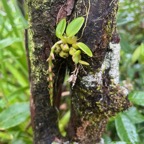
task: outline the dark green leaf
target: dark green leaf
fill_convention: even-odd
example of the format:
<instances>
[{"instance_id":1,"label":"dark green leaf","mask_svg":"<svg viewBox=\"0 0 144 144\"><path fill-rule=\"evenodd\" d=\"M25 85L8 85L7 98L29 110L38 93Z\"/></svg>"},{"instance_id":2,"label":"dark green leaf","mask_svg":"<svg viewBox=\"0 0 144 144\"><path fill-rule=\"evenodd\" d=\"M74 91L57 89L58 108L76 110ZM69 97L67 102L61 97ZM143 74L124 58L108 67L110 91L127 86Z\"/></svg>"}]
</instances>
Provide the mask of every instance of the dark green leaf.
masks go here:
<instances>
[{"instance_id":1,"label":"dark green leaf","mask_svg":"<svg viewBox=\"0 0 144 144\"><path fill-rule=\"evenodd\" d=\"M91 57L93 56L93 55L89 47L83 43L81 42L80 42L76 44L84 53Z\"/></svg>"},{"instance_id":2,"label":"dark green leaf","mask_svg":"<svg viewBox=\"0 0 144 144\"><path fill-rule=\"evenodd\" d=\"M61 38L65 30L66 26L66 19L62 19L58 24L56 28L56 36L59 38Z\"/></svg>"},{"instance_id":3,"label":"dark green leaf","mask_svg":"<svg viewBox=\"0 0 144 144\"><path fill-rule=\"evenodd\" d=\"M26 120L30 114L29 111L29 103L25 103L27 102L23 103L16 103L13 105L12 105L0 113L0 129L3 129L4 130L15 126L18 125Z\"/></svg>"},{"instance_id":4,"label":"dark green leaf","mask_svg":"<svg viewBox=\"0 0 144 144\"><path fill-rule=\"evenodd\" d=\"M66 33L68 37L72 37L72 36L76 35L81 28L84 22L84 17L79 17L73 20L73 21L68 24L66 31Z\"/></svg>"},{"instance_id":5,"label":"dark green leaf","mask_svg":"<svg viewBox=\"0 0 144 144\"><path fill-rule=\"evenodd\" d=\"M129 94L129 100L135 104L139 105L144 106L144 92L142 91L135 91Z\"/></svg>"},{"instance_id":6,"label":"dark green leaf","mask_svg":"<svg viewBox=\"0 0 144 144\"><path fill-rule=\"evenodd\" d=\"M139 142L139 138L137 133L136 130L135 126L126 115L122 114L119 114L115 120L115 124L117 132L118 135L121 140L122 141L126 141L124 142L135 144Z\"/></svg>"}]
</instances>

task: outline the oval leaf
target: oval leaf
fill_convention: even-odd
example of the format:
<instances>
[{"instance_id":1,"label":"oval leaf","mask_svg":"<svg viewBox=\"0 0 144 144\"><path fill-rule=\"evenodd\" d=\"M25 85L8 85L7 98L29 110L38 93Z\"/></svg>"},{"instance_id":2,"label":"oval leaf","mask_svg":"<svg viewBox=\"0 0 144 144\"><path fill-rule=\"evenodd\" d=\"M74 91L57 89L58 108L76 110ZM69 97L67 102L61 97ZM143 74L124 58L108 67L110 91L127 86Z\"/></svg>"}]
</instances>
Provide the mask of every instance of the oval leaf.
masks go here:
<instances>
[{"instance_id":1,"label":"oval leaf","mask_svg":"<svg viewBox=\"0 0 144 144\"><path fill-rule=\"evenodd\" d=\"M130 93L128 97L130 101L134 103L135 104L139 105L144 106L144 92L142 91L135 91L131 93Z\"/></svg>"},{"instance_id":2,"label":"oval leaf","mask_svg":"<svg viewBox=\"0 0 144 144\"><path fill-rule=\"evenodd\" d=\"M122 141L126 141L125 142L134 144L139 142L139 137L137 133L135 125L133 124L127 116L123 114L119 114L115 120L115 122L117 133L119 137Z\"/></svg>"},{"instance_id":3,"label":"oval leaf","mask_svg":"<svg viewBox=\"0 0 144 144\"><path fill-rule=\"evenodd\" d=\"M89 47L83 43L81 42L80 42L76 44L84 53L91 57L93 56L93 55Z\"/></svg>"},{"instance_id":4,"label":"oval leaf","mask_svg":"<svg viewBox=\"0 0 144 144\"><path fill-rule=\"evenodd\" d=\"M30 114L29 109L29 103L23 102L25 103L17 103L13 105L12 105L0 113L0 129L3 129L4 130L18 125L26 120Z\"/></svg>"},{"instance_id":5,"label":"oval leaf","mask_svg":"<svg viewBox=\"0 0 144 144\"><path fill-rule=\"evenodd\" d=\"M62 19L58 24L56 28L56 36L59 38L61 38L65 30L66 26L66 19Z\"/></svg>"},{"instance_id":6,"label":"oval leaf","mask_svg":"<svg viewBox=\"0 0 144 144\"><path fill-rule=\"evenodd\" d=\"M78 33L78 32L81 28L84 22L84 17L79 17L73 20L73 21L68 24L66 31L67 36L70 37L71 37Z\"/></svg>"}]
</instances>

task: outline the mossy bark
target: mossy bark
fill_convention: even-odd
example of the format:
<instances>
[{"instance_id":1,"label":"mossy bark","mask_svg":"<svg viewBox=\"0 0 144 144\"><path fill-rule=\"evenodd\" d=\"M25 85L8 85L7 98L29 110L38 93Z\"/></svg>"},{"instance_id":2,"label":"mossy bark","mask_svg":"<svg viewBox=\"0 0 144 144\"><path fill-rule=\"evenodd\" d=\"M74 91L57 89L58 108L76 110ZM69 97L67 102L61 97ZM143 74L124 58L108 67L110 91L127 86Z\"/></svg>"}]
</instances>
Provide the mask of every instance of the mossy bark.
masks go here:
<instances>
[{"instance_id":1,"label":"mossy bark","mask_svg":"<svg viewBox=\"0 0 144 144\"><path fill-rule=\"evenodd\" d=\"M77 141L83 144L99 142L106 125L109 117L129 107L129 103L123 91L120 86L113 82L112 78L109 74L110 68L104 68L100 78L96 77L100 71L106 55L109 51L109 44L114 38L114 42L118 42L115 37L116 33L116 15L118 7L118 0L47 0L27 0L30 20L30 44L32 48L31 63L31 78L32 110L32 117L34 133L34 140L36 144L48 144L57 139L63 141L60 135L57 124L58 118L57 110L54 108L59 106L60 93L65 71L67 65L71 72L74 68L74 63L70 60L64 60L61 58L57 57L54 66L55 79L54 80L54 107L50 106L50 99L48 91L47 72L48 65L46 61L49 55L50 49L57 40L55 34L55 28L57 21L63 17L67 17L67 21L79 16L85 16L86 20L86 27L85 25L83 35L81 30L79 34L81 37L80 41L82 41L90 47L94 56L90 59L86 55L82 55L84 60L90 63L90 67L84 67L84 70L80 68L76 83L74 87L71 91L72 93L72 98L71 117L68 129L68 137L69 141Z\"/></svg>"},{"instance_id":2,"label":"mossy bark","mask_svg":"<svg viewBox=\"0 0 144 144\"><path fill-rule=\"evenodd\" d=\"M31 55L30 59L31 61L31 93L32 97L31 104L32 122L34 133L34 143L39 144L49 144L53 142L56 137L59 137L58 122L58 118L57 111L54 107L50 106L50 100L47 77L48 62L46 61L49 55L50 51L50 49L56 40L55 34L56 14L57 14L60 7L64 2L65 1L53 1L47 0L43 1L39 0L28 0L27 3L28 3L29 17L29 23L30 27L29 34L30 39ZM56 71L55 75L58 77L60 73L61 77L57 80L62 84L61 80L63 80L63 70L60 70L59 66L55 66L55 71Z\"/></svg>"}]
</instances>

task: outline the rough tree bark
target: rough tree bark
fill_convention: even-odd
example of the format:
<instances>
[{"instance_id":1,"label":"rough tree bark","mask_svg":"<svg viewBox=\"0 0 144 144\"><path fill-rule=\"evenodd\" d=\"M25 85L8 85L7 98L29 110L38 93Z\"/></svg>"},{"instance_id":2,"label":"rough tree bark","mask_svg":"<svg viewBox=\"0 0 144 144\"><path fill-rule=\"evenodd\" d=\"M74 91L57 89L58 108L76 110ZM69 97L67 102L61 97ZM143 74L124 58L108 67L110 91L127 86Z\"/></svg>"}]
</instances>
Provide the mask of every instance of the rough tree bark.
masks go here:
<instances>
[{"instance_id":1,"label":"rough tree bark","mask_svg":"<svg viewBox=\"0 0 144 144\"><path fill-rule=\"evenodd\" d=\"M77 142L81 144L87 144L89 143L93 144L99 142L108 120L113 115L128 108L130 104L129 103L126 96L126 90L118 85L119 73L118 69L119 59L119 38L116 29L116 15L118 7L118 0L43 0L27 0L29 12L30 34L30 44L32 49L31 56L31 93L32 97L31 104L32 121L34 133L34 144L50 144L54 141L59 141L59 143L63 143L64 141ZM74 69L74 63L70 60L64 60L61 58L57 57L55 61L54 68L55 77L54 80L54 107L50 107L50 99L48 91L47 72L48 65L46 61L49 55L51 46L58 40L56 39L55 32L56 23L65 16L69 20L79 16L85 16L86 20L85 24L86 24L81 40L90 47L94 56L90 59L86 55L82 55L83 59L90 63L89 67L84 66L84 70L80 69L78 74L76 83L74 87L71 91L71 100L72 104L71 109L71 116L69 126L67 132L68 134L66 138L62 138L58 129L58 118L57 109L59 105L61 86L63 82L66 67L72 72ZM79 34L81 37L82 31Z\"/></svg>"}]
</instances>

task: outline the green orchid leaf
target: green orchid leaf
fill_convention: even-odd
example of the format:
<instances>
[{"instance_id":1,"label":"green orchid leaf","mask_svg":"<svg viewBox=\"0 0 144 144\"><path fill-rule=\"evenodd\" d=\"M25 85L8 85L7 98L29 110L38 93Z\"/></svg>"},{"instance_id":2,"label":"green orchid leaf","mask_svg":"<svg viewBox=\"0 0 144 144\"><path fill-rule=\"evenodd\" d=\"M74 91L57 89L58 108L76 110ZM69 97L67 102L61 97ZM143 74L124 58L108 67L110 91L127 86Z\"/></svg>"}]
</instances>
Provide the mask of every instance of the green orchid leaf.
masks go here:
<instances>
[{"instance_id":1,"label":"green orchid leaf","mask_svg":"<svg viewBox=\"0 0 144 144\"><path fill-rule=\"evenodd\" d=\"M79 60L79 63L83 65L87 65L88 67L89 63L85 62L87 61Z\"/></svg>"},{"instance_id":2,"label":"green orchid leaf","mask_svg":"<svg viewBox=\"0 0 144 144\"><path fill-rule=\"evenodd\" d=\"M71 37L78 33L78 32L81 28L84 22L84 17L79 17L73 20L73 21L68 24L66 31L67 36L70 37Z\"/></svg>"},{"instance_id":3,"label":"green orchid leaf","mask_svg":"<svg viewBox=\"0 0 144 144\"><path fill-rule=\"evenodd\" d=\"M77 50L72 57L73 62L76 64L78 64L78 63L81 58L81 51L79 50Z\"/></svg>"},{"instance_id":4,"label":"green orchid leaf","mask_svg":"<svg viewBox=\"0 0 144 144\"><path fill-rule=\"evenodd\" d=\"M65 18L61 20L58 24L56 28L56 36L59 38L61 38L65 30L66 26L66 19Z\"/></svg>"},{"instance_id":5,"label":"green orchid leaf","mask_svg":"<svg viewBox=\"0 0 144 144\"><path fill-rule=\"evenodd\" d=\"M93 56L92 52L88 46L81 42L78 42L76 45L86 54L91 57Z\"/></svg>"}]
</instances>

